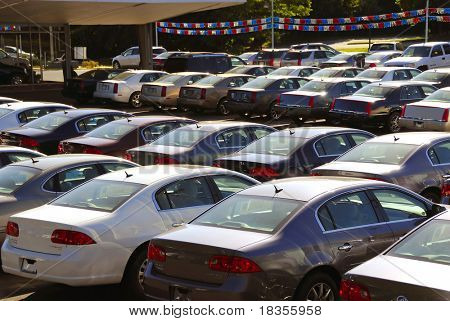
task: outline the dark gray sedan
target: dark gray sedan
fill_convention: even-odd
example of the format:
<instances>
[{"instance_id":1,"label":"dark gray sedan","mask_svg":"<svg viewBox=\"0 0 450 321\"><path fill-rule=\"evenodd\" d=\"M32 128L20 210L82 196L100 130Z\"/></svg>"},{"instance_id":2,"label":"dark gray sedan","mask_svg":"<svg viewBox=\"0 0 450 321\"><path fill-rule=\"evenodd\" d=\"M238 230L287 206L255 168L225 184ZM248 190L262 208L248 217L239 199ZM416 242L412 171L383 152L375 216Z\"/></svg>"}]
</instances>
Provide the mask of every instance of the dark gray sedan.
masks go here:
<instances>
[{"instance_id":1,"label":"dark gray sedan","mask_svg":"<svg viewBox=\"0 0 450 321\"><path fill-rule=\"evenodd\" d=\"M353 301L369 300L396 301L446 301L450 300L450 215L448 211L426 222L399 241L384 253L347 272L341 282L341 299Z\"/></svg>"},{"instance_id":2,"label":"dark gray sedan","mask_svg":"<svg viewBox=\"0 0 450 321\"><path fill-rule=\"evenodd\" d=\"M332 300L338 299L338 289L342 274L382 252L397 239L425 220L443 210L422 197L404 188L383 182L346 178L305 177L280 180L251 187L222 201L186 225L156 237L150 241L148 252L149 263L144 275L144 290L149 297L168 300Z\"/></svg>"},{"instance_id":3,"label":"dark gray sedan","mask_svg":"<svg viewBox=\"0 0 450 321\"><path fill-rule=\"evenodd\" d=\"M19 212L43 205L60 195L85 182L93 178L106 173L122 169L138 166L137 164L121 159L109 156L79 154L61 155L35 158L11 164L0 169L0 244L3 243L7 221L10 216Z\"/></svg>"},{"instance_id":4,"label":"dark gray sedan","mask_svg":"<svg viewBox=\"0 0 450 321\"><path fill-rule=\"evenodd\" d=\"M47 156L36 151L20 147L14 146L4 146L0 145L0 168L9 164L33 158Z\"/></svg>"},{"instance_id":5,"label":"dark gray sedan","mask_svg":"<svg viewBox=\"0 0 450 321\"><path fill-rule=\"evenodd\" d=\"M321 166L312 171L314 175L357 177L390 182L407 188L437 203L441 198L441 187L443 183L443 175L450 173L450 133L426 132L411 132L405 133L392 134L376 137L354 148L332 162Z\"/></svg>"}]
</instances>

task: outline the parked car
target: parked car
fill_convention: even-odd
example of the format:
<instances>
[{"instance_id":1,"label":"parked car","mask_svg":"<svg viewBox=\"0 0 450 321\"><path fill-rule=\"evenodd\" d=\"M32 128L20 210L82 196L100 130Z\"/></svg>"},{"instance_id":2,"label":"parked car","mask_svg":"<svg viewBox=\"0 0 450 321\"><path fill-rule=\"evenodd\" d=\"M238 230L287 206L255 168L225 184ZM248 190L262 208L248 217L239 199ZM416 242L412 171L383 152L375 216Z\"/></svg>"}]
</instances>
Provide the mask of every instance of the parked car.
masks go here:
<instances>
[{"instance_id":1,"label":"parked car","mask_svg":"<svg viewBox=\"0 0 450 321\"><path fill-rule=\"evenodd\" d=\"M336 55L334 52L325 50L312 50L306 49L308 50L290 50L284 53L281 59L280 66L308 66L317 67L321 64L327 61Z\"/></svg>"},{"instance_id":2,"label":"parked car","mask_svg":"<svg viewBox=\"0 0 450 321\"><path fill-rule=\"evenodd\" d=\"M64 140L80 136L89 132L94 129L111 121L133 116L129 114L119 111L104 109L77 109L75 110L55 112L35 120L20 127L3 130L0 134L1 141L5 144L29 148L49 155L57 153L59 143Z\"/></svg>"},{"instance_id":3,"label":"parked car","mask_svg":"<svg viewBox=\"0 0 450 321\"><path fill-rule=\"evenodd\" d=\"M97 86L97 82L112 79L121 73L127 71L126 69L94 69L89 71L88 71L81 74L76 77L69 79L64 82L64 86L62 92L63 96L74 99L81 103L86 103L92 99Z\"/></svg>"},{"instance_id":4,"label":"parked car","mask_svg":"<svg viewBox=\"0 0 450 321\"><path fill-rule=\"evenodd\" d=\"M135 108L139 108L143 105L140 100L141 88L144 83L149 83L153 82L167 74L166 72L149 70L136 70L132 71L127 71L121 73L112 79L98 82L94 93L94 97L101 100L128 104Z\"/></svg>"},{"instance_id":5,"label":"parked car","mask_svg":"<svg viewBox=\"0 0 450 321\"><path fill-rule=\"evenodd\" d=\"M12 98L8 97L0 96L0 105L4 104L20 102L22 101Z\"/></svg>"},{"instance_id":6,"label":"parked car","mask_svg":"<svg viewBox=\"0 0 450 321\"><path fill-rule=\"evenodd\" d=\"M346 273L341 281L340 290L341 299L352 301L446 301L450 300L450 283L447 276L450 271L450 216L449 212L444 212L416 228L380 255L354 268ZM397 210L393 209L389 211L395 216Z\"/></svg>"},{"instance_id":7,"label":"parked car","mask_svg":"<svg viewBox=\"0 0 450 321\"><path fill-rule=\"evenodd\" d=\"M71 154L75 153L102 154L126 158L127 157L126 150L146 144L175 129L186 125L196 123L196 121L186 118L167 116L143 116L141 117L134 117L112 121L91 131L85 135L61 141L58 147L58 153L66 153Z\"/></svg>"},{"instance_id":8,"label":"parked car","mask_svg":"<svg viewBox=\"0 0 450 321\"><path fill-rule=\"evenodd\" d=\"M4 46L3 50L9 55L13 57L17 57L23 58L29 60L30 56L35 59L35 55L36 54L27 52L19 48L12 46Z\"/></svg>"},{"instance_id":9,"label":"parked car","mask_svg":"<svg viewBox=\"0 0 450 321\"><path fill-rule=\"evenodd\" d=\"M188 125L172 131L149 144L128 150L129 154L128 159L141 165L174 164L185 164L212 165L214 160L221 156L233 153L243 148L252 142L276 130L275 129L265 125L253 123L228 121L226 122L201 122L194 125Z\"/></svg>"},{"instance_id":10,"label":"parked car","mask_svg":"<svg viewBox=\"0 0 450 321\"><path fill-rule=\"evenodd\" d=\"M360 130L332 127L300 127L274 132L254 142L238 152L219 158L214 162L214 166L225 168L243 173L261 181L298 176L309 175L312 169L331 161L355 146L373 137L373 134Z\"/></svg>"},{"instance_id":11,"label":"parked car","mask_svg":"<svg viewBox=\"0 0 450 321\"><path fill-rule=\"evenodd\" d=\"M450 68L442 68L438 69L434 69L425 71L422 73L416 76L412 79L414 81L427 82L434 86L438 88L450 87Z\"/></svg>"},{"instance_id":12,"label":"parked car","mask_svg":"<svg viewBox=\"0 0 450 321\"><path fill-rule=\"evenodd\" d=\"M153 60L153 69L156 70L164 70L165 63L169 57L176 57L182 55L187 54L187 52L177 51L167 51L169 52L164 52L156 56Z\"/></svg>"},{"instance_id":13,"label":"parked car","mask_svg":"<svg viewBox=\"0 0 450 321\"><path fill-rule=\"evenodd\" d=\"M75 109L74 107L62 104L56 103L28 102L11 102L13 103L0 104L0 130L5 130L5 129L18 127L44 116L54 112L66 110L70 110Z\"/></svg>"},{"instance_id":14,"label":"parked car","mask_svg":"<svg viewBox=\"0 0 450 321\"><path fill-rule=\"evenodd\" d=\"M450 131L449 117L450 103L450 87L446 87L438 90L428 96L423 100L408 104L403 107L402 113L399 122L400 127L416 131L423 130Z\"/></svg>"},{"instance_id":15,"label":"parked car","mask_svg":"<svg viewBox=\"0 0 450 321\"><path fill-rule=\"evenodd\" d=\"M281 67L269 73L270 76L290 76L307 77L320 70L320 69L316 67L302 66L290 66L286 67Z\"/></svg>"},{"instance_id":16,"label":"parked car","mask_svg":"<svg viewBox=\"0 0 450 321\"><path fill-rule=\"evenodd\" d=\"M322 50L334 52L335 54L339 54L340 52L328 45L321 43L300 43L302 44L297 44L291 45L290 49L299 50Z\"/></svg>"},{"instance_id":17,"label":"parked car","mask_svg":"<svg viewBox=\"0 0 450 321\"><path fill-rule=\"evenodd\" d=\"M19 67L23 69L25 69L29 72L31 72L31 65L29 60L29 56L25 58L23 57L17 57L17 55L13 55L9 54L6 50L0 49L0 63L9 66L14 66Z\"/></svg>"},{"instance_id":18,"label":"parked car","mask_svg":"<svg viewBox=\"0 0 450 321\"><path fill-rule=\"evenodd\" d=\"M215 74L223 73L238 65L245 65L244 61L237 57L222 53L200 53L186 53L186 54L168 58L165 64L164 70L169 73L188 72L201 72Z\"/></svg>"},{"instance_id":19,"label":"parked car","mask_svg":"<svg viewBox=\"0 0 450 321\"><path fill-rule=\"evenodd\" d=\"M8 146L0 145L0 168L13 163L33 158L42 157L46 155L32 150L20 147L14 146Z\"/></svg>"},{"instance_id":20,"label":"parked car","mask_svg":"<svg viewBox=\"0 0 450 321\"><path fill-rule=\"evenodd\" d=\"M204 78L191 85L181 87L177 104L182 109L187 109L198 113L210 110L215 111L223 115L228 115L229 111L225 104L227 97L228 90L232 88L240 87L256 77L255 76L235 74L221 74L219 75L212 75Z\"/></svg>"},{"instance_id":21,"label":"parked car","mask_svg":"<svg viewBox=\"0 0 450 321\"><path fill-rule=\"evenodd\" d=\"M377 81L381 82L382 81L404 81L409 80L421 73L421 71L417 69L412 68L398 67L376 67L368 69L363 71L356 76L356 79L362 79L369 80L373 82Z\"/></svg>"},{"instance_id":22,"label":"parked car","mask_svg":"<svg viewBox=\"0 0 450 321\"><path fill-rule=\"evenodd\" d=\"M247 52L237 56L241 59L248 64L252 64L254 59L255 59L258 53L259 52Z\"/></svg>"},{"instance_id":23,"label":"parked car","mask_svg":"<svg viewBox=\"0 0 450 321\"><path fill-rule=\"evenodd\" d=\"M450 133L418 132L392 134L376 137L354 148L331 163L319 167L313 170L313 175L357 177L389 182L402 186L422 195L436 203L441 199L441 188L443 181L443 176L450 171Z\"/></svg>"},{"instance_id":24,"label":"parked car","mask_svg":"<svg viewBox=\"0 0 450 321\"><path fill-rule=\"evenodd\" d=\"M144 298L142 285L143 273L147 264L147 254L148 240L161 233L190 221L215 203L242 189L258 184L256 180L241 174L218 168L190 166L153 166L149 167L129 169L101 176L77 188L48 204L30 211L12 216L7 226L17 226L20 231L19 235L9 234L2 251L3 268L5 272L30 278L37 276L26 272L36 268L38 279L75 286L110 284L122 284L124 292L134 299ZM18 268L18 255L35 263L33 267L29 266L26 270Z\"/></svg>"},{"instance_id":25,"label":"parked car","mask_svg":"<svg viewBox=\"0 0 450 321\"><path fill-rule=\"evenodd\" d=\"M365 64L364 68L382 67L386 61L399 57L402 55L402 51L376 51L365 58Z\"/></svg>"},{"instance_id":26,"label":"parked car","mask_svg":"<svg viewBox=\"0 0 450 321\"><path fill-rule=\"evenodd\" d=\"M402 43L400 42L377 42L373 44L372 44L370 48L369 49L369 53L381 52L396 51L404 51L405 49Z\"/></svg>"},{"instance_id":27,"label":"parked car","mask_svg":"<svg viewBox=\"0 0 450 321\"><path fill-rule=\"evenodd\" d=\"M209 73L189 72L182 72L180 73L168 74L158 79L157 81L143 85L141 91L140 101L142 105L151 107L155 109L171 108L176 107L183 111L187 111L185 107L183 110L182 106L178 106L177 102L179 97L180 88L184 86L194 84L198 81L210 75Z\"/></svg>"},{"instance_id":28,"label":"parked car","mask_svg":"<svg viewBox=\"0 0 450 321\"><path fill-rule=\"evenodd\" d=\"M400 57L389 60L383 65L388 66L407 67L416 68L423 71L430 69L445 67L450 66L450 43L446 42L429 42L427 43L417 44L409 46Z\"/></svg>"},{"instance_id":29,"label":"parked car","mask_svg":"<svg viewBox=\"0 0 450 321\"><path fill-rule=\"evenodd\" d=\"M245 74L255 76L255 77L267 75L268 74L275 70L276 70L276 68L268 66L262 66L264 65L259 66L251 65L247 65L245 66L240 66L233 68L226 72L224 73L239 74Z\"/></svg>"},{"instance_id":30,"label":"parked car","mask_svg":"<svg viewBox=\"0 0 450 321\"><path fill-rule=\"evenodd\" d=\"M155 237L149 242L148 263L144 277L144 290L148 297L165 300L297 300L330 301L338 299L341 276L355 266L375 256L394 242L397 238L439 211L432 203L407 189L382 182L357 179L303 177L275 181L248 188L227 198L182 227ZM399 213L393 218L384 213L392 206ZM396 195L390 203L385 203L386 195ZM395 221L395 217L408 217L403 222ZM411 209L405 203L415 205Z\"/></svg>"},{"instance_id":31,"label":"parked car","mask_svg":"<svg viewBox=\"0 0 450 321\"><path fill-rule=\"evenodd\" d=\"M254 66L255 65L259 65L261 64L276 67L281 67L281 60L282 56L290 49L264 49L259 52L253 61Z\"/></svg>"},{"instance_id":32,"label":"parked car","mask_svg":"<svg viewBox=\"0 0 450 321\"><path fill-rule=\"evenodd\" d=\"M362 68L352 67L328 67L330 68L326 68L319 70L308 77L309 79L334 78L340 77L347 78L352 78L356 77L359 73L363 71L363 69Z\"/></svg>"},{"instance_id":33,"label":"parked car","mask_svg":"<svg viewBox=\"0 0 450 321\"><path fill-rule=\"evenodd\" d=\"M120 169L135 167L138 165L131 162L108 156L92 155L60 155L35 158L14 163L6 166L0 169L0 246L4 239L8 220L11 215L36 207L43 205L73 188L99 175Z\"/></svg>"},{"instance_id":34,"label":"parked car","mask_svg":"<svg viewBox=\"0 0 450 321\"><path fill-rule=\"evenodd\" d=\"M347 66L363 68L365 65L365 59L368 54L366 53L341 53L324 62L319 65L320 68L339 67Z\"/></svg>"},{"instance_id":35,"label":"parked car","mask_svg":"<svg viewBox=\"0 0 450 321\"><path fill-rule=\"evenodd\" d=\"M402 112L402 106L406 104L422 100L429 94L434 92L437 88L426 83L406 81L393 81L387 82L373 83L364 87L352 95L336 99L330 109L329 116L335 123L354 124L365 127L384 127L386 131L393 133L400 131L399 119Z\"/></svg>"},{"instance_id":36,"label":"parked car","mask_svg":"<svg viewBox=\"0 0 450 321\"><path fill-rule=\"evenodd\" d=\"M292 76L266 76L262 77L259 77L236 89L229 89L225 107L228 112L238 114L245 118L247 118L253 115L265 115L273 119L278 119L278 115L275 110L275 106L279 97L281 94L289 91L296 90L309 81L307 80L309 79Z\"/></svg>"},{"instance_id":37,"label":"parked car","mask_svg":"<svg viewBox=\"0 0 450 321\"><path fill-rule=\"evenodd\" d=\"M0 85L15 85L15 86L31 82L31 72L26 68L19 66L10 65L2 63L0 58Z\"/></svg>"},{"instance_id":38,"label":"parked car","mask_svg":"<svg viewBox=\"0 0 450 321\"><path fill-rule=\"evenodd\" d=\"M128 49L123 52L119 55L115 56L112 60L112 65L114 69L127 68L139 67L140 63L140 56L139 47L135 46ZM153 59L158 55L167 51L164 47L153 47Z\"/></svg>"},{"instance_id":39,"label":"parked car","mask_svg":"<svg viewBox=\"0 0 450 321\"><path fill-rule=\"evenodd\" d=\"M281 94L277 103L274 108L275 118L279 118L283 116L289 117L297 124L302 125L306 120L315 119L327 119L330 108L334 99L343 96L351 95L371 82L362 79L352 78L325 78L318 80L311 80L296 91L291 91Z\"/></svg>"}]
</instances>

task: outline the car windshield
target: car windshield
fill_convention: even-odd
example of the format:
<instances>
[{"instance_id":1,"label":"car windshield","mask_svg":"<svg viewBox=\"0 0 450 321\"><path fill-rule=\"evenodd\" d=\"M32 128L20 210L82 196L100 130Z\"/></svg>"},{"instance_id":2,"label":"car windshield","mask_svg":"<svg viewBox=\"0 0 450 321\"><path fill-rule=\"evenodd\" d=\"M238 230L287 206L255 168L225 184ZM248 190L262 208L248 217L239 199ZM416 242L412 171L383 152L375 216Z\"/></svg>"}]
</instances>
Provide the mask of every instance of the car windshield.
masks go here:
<instances>
[{"instance_id":1,"label":"car windshield","mask_svg":"<svg viewBox=\"0 0 450 321\"><path fill-rule=\"evenodd\" d=\"M52 113L39 118L34 120L23 126L24 127L39 129L48 131L52 131L58 128L62 125L71 120L71 118L58 113L59 114Z\"/></svg>"},{"instance_id":2,"label":"car windshield","mask_svg":"<svg viewBox=\"0 0 450 321\"><path fill-rule=\"evenodd\" d=\"M340 71L341 70L333 69L325 69L327 68L320 70L311 75L311 77L318 78L330 78L336 76Z\"/></svg>"},{"instance_id":3,"label":"car windshield","mask_svg":"<svg viewBox=\"0 0 450 321\"><path fill-rule=\"evenodd\" d=\"M287 156L289 155L300 146L304 144L305 140L304 138L295 137L283 135L268 135L258 140L241 150L239 153L243 153L279 155L280 156Z\"/></svg>"},{"instance_id":4,"label":"car windshield","mask_svg":"<svg viewBox=\"0 0 450 321\"><path fill-rule=\"evenodd\" d=\"M328 89L334 84L329 82L323 81L310 81L301 87L301 91L319 92L323 92L328 90Z\"/></svg>"},{"instance_id":5,"label":"car windshield","mask_svg":"<svg viewBox=\"0 0 450 321\"><path fill-rule=\"evenodd\" d=\"M180 128L176 130L172 131L156 140L150 144L155 145L160 145L182 147L190 147L194 145L211 133L211 132L194 129L196 130L192 130Z\"/></svg>"},{"instance_id":6,"label":"car windshield","mask_svg":"<svg viewBox=\"0 0 450 321\"><path fill-rule=\"evenodd\" d=\"M139 191L143 189L145 185L127 182L94 179L80 186L65 194L51 203L49 204L53 205L101 211L111 212L115 210L119 207Z\"/></svg>"},{"instance_id":7,"label":"car windshield","mask_svg":"<svg viewBox=\"0 0 450 321\"><path fill-rule=\"evenodd\" d=\"M357 96L361 96L379 98L384 98L396 89L392 87L384 87L380 85L376 84L374 85L368 85L355 92L353 95Z\"/></svg>"},{"instance_id":8,"label":"car windshield","mask_svg":"<svg viewBox=\"0 0 450 321\"><path fill-rule=\"evenodd\" d=\"M16 191L27 182L40 173L41 171L37 169L29 167L21 166L6 166L0 169L0 194L12 194Z\"/></svg>"},{"instance_id":9,"label":"car windshield","mask_svg":"<svg viewBox=\"0 0 450 321\"><path fill-rule=\"evenodd\" d=\"M101 138L113 140L119 140L127 134L137 128L137 126L129 124L120 124L113 122L111 122L97 128L85 135L85 137Z\"/></svg>"},{"instance_id":10,"label":"car windshield","mask_svg":"<svg viewBox=\"0 0 450 321\"><path fill-rule=\"evenodd\" d=\"M436 263L450 265L450 220L434 219L429 222L408 236L390 250L387 255L409 259Z\"/></svg>"},{"instance_id":11,"label":"car windshield","mask_svg":"<svg viewBox=\"0 0 450 321\"><path fill-rule=\"evenodd\" d=\"M0 108L0 117L4 116L12 112L13 110L5 108Z\"/></svg>"},{"instance_id":12,"label":"car windshield","mask_svg":"<svg viewBox=\"0 0 450 321\"><path fill-rule=\"evenodd\" d=\"M123 81L125 81L132 77L136 75L136 73L130 72L123 72L114 77L114 80Z\"/></svg>"},{"instance_id":13,"label":"car windshield","mask_svg":"<svg viewBox=\"0 0 450 321\"><path fill-rule=\"evenodd\" d=\"M387 72L388 71L381 71L368 69L358 74L358 78L378 79L382 79Z\"/></svg>"},{"instance_id":14,"label":"car windshield","mask_svg":"<svg viewBox=\"0 0 450 321\"><path fill-rule=\"evenodd\" d=\"M276 80L268 78L256 78L241 86L240 88L247 88L260 89L264 89L272 84Z\"/></svg>"},{"instance_id":15,"label":"car windshield","mask_svg":"<svg viewBox=\"0 0 450 321\"><path fill-rule=\"evenodd\" d=\"M224 77L216 76L208 76L204 78L203 78L196 82L196 85L214 85L218 83L223 80L224 80Z\"/></svg>"},{"instance_id":16,"label":"car windshield","mask_svg":"<svg viewBox=\"0 0 450 321\"><path fill-rule=\"evenodd\" d=\"M355 147L348 152L336 160L340 162L353 162L368 163L378 164L401 165L418 147L417 145L393 143L370 142L363 143Z\"/></svg>"},{"instance_id":17,"label":"car windshield","mask_svg":"<svg viewBox=\"0 0 450 321\"><path fill-rule=\"evenodd\" d=\"M296 70L292 68L282 68L284 67L277 69L271 72L270 71L270 75L277 75L282 76L289 75Z\"/></svg>"},{"instance_id":18,"label":"car windshield","mask_svg":"<svg viewBox=\"0 0 450 321\"><path fill-rule=\"evenodd\" d=\"M164 52L160 54L155 57L155 59L165 59L169 58L172 54L175 54L172 52Z\"/></svg>"},{"instance_id":19,"label":"car windshield","mask_svg":"<svg viewBox=\"0 0 450 321\"><path fill-rule=\"evenodd\" d=\"M328 60L329 61L346 61L352 56L348 54L339 54L335 56Z\"/></svg>"},{"instance_id":20,"label":"car windshield","mask_svg":"<svg viewBox=\"0 0 450 321\"><path fill-rule=\"evenodd\" d=\"M184 75L169 75L171 74L164 76L158 79L157 82L167 83L171 83L172 84L185 77Z\"/></svg>"},{"instance_id":21,"label":"car windshield","mask_svg":"<svg viewBox=\"0 0 450 321\"><path fill-rule=\"evenodd\" d=\"M416 81L435 82L440 82L444 80L447 76L447 73L438 72L434 71L429 71L421 73L420 74L416 76L411 80Z\"/></svg>"},{"instance_id":22,"label":"car windshield","mask_svg":"<svg viewBox=\"0 0 450 321\"><path fill-rule=\"evenodd\" d=\"M431 49L431 47L421 46L413 46L415 47L410 47L405 50L402 56L403 57L429 57Z\"/></svg>"},{"instance_id":23,"label":"car windshield","mask_svg":"<svg viewBox=\"0 0 450 321\"><path fill-rule=\"evenodd\" d=\"M246 230L267 233L272 233L285 222L296 210L306 203L298 201L274 197L263 197L251 195L245 195L235 194L207 211L190 224L211 226L221 228L227 228L241 230Z\"/></svg>"},{"instance_id":24,"label":"car windshield","mask_svg":"<svg viewBox=\"0 0 450 321\"><path fill-rule=\"evenodd\" d=\"M450 103L450 90L446 89L448 90L441 89L441 90L436 91L424 99L424 100L429 101L434 101Z\"/></svg>"}]
</instances>

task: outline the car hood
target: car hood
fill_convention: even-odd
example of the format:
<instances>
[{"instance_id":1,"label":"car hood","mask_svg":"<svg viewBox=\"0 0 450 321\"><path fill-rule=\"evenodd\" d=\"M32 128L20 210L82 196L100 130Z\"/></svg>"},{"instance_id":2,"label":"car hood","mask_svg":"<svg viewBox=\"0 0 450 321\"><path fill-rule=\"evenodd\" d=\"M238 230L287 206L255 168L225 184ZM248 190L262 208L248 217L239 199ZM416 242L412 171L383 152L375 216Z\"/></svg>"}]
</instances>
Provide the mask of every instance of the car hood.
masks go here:
<instances>
[{"instance_id":1,"label":"car hood","mask_svg":"<svg viewBox=\"0 0 450 321\"><path fill-rule=\"evenodd\" d=\"M96 147L105 147L113 145L114 145L119 141L109 139L92 137L80 136L82 137L78 137L61 141L64 143L70 143L84 145Z\"/></svg>"},{"instance_id":2,"label":"car hood","mask_svg":"<svg viewBox=\"0 0 450 321\"><path fill-rule=\"evenodd\" d=\"M238 154L234 154L216 159L219 161L230 161L247 162L263 164L273 164L282 162L287 161L289 160L289 156L272 155L266 154L244 153L236 153Z\"/></svg>"},{"instance_id":3,"label":"car hood","mask_svg":"<svg viewBox=\"0 0 450 321\"><path fill-rule=\"evenodd\" d=\"M191 147L181 147L173 146L159 145L155 145L149 144L151 145L146 145L131 149L130 150L130 151L139 152L151 153L162 154L171 155L182 154L187 152L191 150Z\"/></svg>"},{"instance_id":4,"label":"car hood","mask_svg":"<svg viewBox=\"0 0 450 321\"><path fill-rule=\"evenodd\" d=\"M386 62L385 65L395 64L402 63L415 63L420 61L426 57L397 57Z\"/></svg>"},{"instance_id":5,"label":"car hood","mask_svg":"<svg viewBox=\"0 0 450 321\"><path fill-rule=\"evenodd\" d=\"M321 166L312 171L330 171L335 173L340 176L361 177L357 174L365 174L363 173L378 175L389 175L394 172L399 170L401 168L400 165L381 164L368 163L356 162L341 162L337 160Z\"/></svg>"}]
</instances>

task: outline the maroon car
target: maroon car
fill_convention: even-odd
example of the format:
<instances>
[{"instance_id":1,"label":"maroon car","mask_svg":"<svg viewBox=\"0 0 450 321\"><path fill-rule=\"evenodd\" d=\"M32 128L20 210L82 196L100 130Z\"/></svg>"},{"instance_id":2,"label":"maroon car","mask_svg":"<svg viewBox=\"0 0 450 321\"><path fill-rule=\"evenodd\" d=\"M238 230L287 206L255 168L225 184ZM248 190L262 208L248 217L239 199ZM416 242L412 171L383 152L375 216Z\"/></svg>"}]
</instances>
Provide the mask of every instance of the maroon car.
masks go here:
<instances>
[{"instance_id":1,"label":"maroon car","mask_svg":"<svg viewBox=\"0 0 450 321\"><path fill-rule=\"evenodd\" d=\"M126 150L146 144L152 141L174 129L190 124L196 123L196 121L187 118L167 116L145 116L141 117L132 117L111 122L100 127L82 136L66 140L61 142L58 147L58 153L68 153L105 154L120 157L127 158Z\"/></svg>"}]
</instances>

